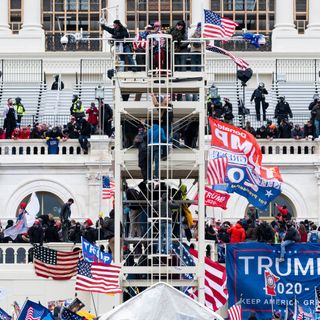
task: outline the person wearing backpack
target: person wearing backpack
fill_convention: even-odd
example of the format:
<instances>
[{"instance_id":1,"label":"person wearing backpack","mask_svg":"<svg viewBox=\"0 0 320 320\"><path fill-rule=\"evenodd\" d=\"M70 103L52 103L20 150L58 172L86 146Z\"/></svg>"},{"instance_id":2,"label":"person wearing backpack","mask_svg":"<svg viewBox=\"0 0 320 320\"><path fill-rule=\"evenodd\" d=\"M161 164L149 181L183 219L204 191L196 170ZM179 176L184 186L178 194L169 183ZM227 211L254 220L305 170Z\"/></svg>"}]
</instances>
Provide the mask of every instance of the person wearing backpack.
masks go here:
<instances>
[{"instance_id":1,"label":"person wearing backpack","mask_svg":"<svg viewBox=\"0 0 320 320\"><path fill-rule=\"evenodd\" d=\"M285 259L284 259L286 252L286 248L288 245L296 243L301 241L301 239L300 235L298 231L294 226L293 224L289 223L287 225L287 231L283 240L281 243L281 250L279 262L283 262Z\"/></svg>"},{"instance_id":2,"label":"person wearing backpack","mask_svg":"<svg viewBox=\"0 0 320 320\"><path fill-rule=\"evenodd\" d=\"M317 231L317 227L314 223L311 227L311 231L308 234L308 242L315 243L319 242L320 236L319 232Z\"/></svg>"}]
</instances>

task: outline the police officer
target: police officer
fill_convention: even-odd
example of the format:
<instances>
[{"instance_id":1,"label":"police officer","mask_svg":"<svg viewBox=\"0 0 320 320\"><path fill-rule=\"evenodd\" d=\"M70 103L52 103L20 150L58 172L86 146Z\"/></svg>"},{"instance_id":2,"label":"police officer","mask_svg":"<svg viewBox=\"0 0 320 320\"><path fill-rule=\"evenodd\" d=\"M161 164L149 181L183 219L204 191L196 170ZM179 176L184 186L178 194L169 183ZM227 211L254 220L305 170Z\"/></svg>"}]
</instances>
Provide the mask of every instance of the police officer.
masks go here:
<instances>
[{"instance_id":1,"label":"police officer","mask_svg":"<svg viewBox=\"0 0 320 320\"><path fill-rule=\"evenodd\" d=\"M259 121L261 120L260 105L262 106L263 117L263 121L267 120L266 119L266 110L268 106L268 105L265 100L265 95L269 93L268 92L265 88L265 87L264 83L260 82L258 87L259 88L255 89L251 97L251 104L254 99L255 103L255 107L257 120Z\"/></svg>"},{"instance_id":2,"label":"police officer","mask_svg":"<svg viewBox=\"0 0 320 320\"><path fill-rule=\"evenodd\" d=\"M74 95L72 101L72 105L70 109L70 111L71 115L75 117L77 122L82 118L85 117L85 112L84 107L82 103L77 95Z\"/></svg>"},{"instance_id":3,"label":"police officer","mask_svg":"<svg viewBox=\"0 0 320 320\"><path fill-rule=\"evenodd\" d=\"M275 109L275 116L273 117L277 118L278 125L280 124L283 119L288 119L288 115L291 119L293 117L291 109L288 103L288 102L285 101L285 97L281 95Z\"/></svg>"},{"instance_id":4,"label":"police officer","mask_svg":"<svg viewBox=\"0 0 320 320\"><path fill-rule=\"evenodd\" d=\"M18 98L15 98L15 106L17 117L17 127L20 127L22 118L25 113L25 108L21 102L21 98L20 97L16 97Z\"/></svg>"}]
</instances>

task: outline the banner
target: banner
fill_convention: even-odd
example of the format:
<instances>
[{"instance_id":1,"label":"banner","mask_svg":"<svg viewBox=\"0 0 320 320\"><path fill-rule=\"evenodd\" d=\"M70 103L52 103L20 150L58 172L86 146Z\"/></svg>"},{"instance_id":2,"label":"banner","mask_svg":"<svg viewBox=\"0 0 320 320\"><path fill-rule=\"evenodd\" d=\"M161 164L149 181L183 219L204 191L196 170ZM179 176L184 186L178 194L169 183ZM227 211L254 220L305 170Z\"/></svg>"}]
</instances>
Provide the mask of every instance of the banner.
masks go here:
<instances>
[{"instance_id":1,"label":"banner","mask_svg":"<svg viewBox=\"0 0 320 320\"><path fill-rule=\"evenodd\" d=\"M230 195L226 193L222 193L211 189L212 188L206 187L205 188L205 206L216 207L220 207L224 209L228 208L227 207L227 203L230 197ZM197 194L194 199L197 205L198 195L199 194Z\"/></svg>"},{"instance_id":2,"label":"banner","mask_svg":"<svg viewBox=\"0 0 320 320\"><path fill-rule=\"evenodd\" d=\"M28 204L26 208L27 214L26 216L27 226L30 227L32 226L36 218L36 217L40 210L40 205L39 200L35 192L33 192L30 199Z\"/></svg>"},{"instance_id":3,"label":"banner","mask_svg":"<svg viewBox=\"0 0 320 320\"><path fill-rule=\"evenodd\" d=\"M243 308L243 318L245 319L249 317L250 312L257 312L257 319L264 319L271 318L271 299L272 299L275 311L280 311L283 318L287 304L290 312L294 312L294 299L296 298L299 305L310 312L314 313L316 305L315 288L320 286L320 244L314 243L293 244L286 247L286 254L284 262L279 262L280 252L280 245L263 243L248 243L228 244L226 251L227 283L229 295L228 305L231 306L240 300ZM265 280L265 271L268 270L278 279L272 283L269 282L270 287L274 287L275 294L274 298L269 296L270 291L266 291Z\"/></svg>"},{"instance_id":4,"label":"banner","mask_svg":"<svg viewBox=\"0 0 320 320\"><path fill-rule=\"evenodd\" d=\"M81 236L82 246L82 250L83 256L86 261L91 263L94 262L101 262L105 264L111 264L112 259L112 255L108 253L103 252L99 247L91 243L82 237Z\"/></svg>"}]
</instances>

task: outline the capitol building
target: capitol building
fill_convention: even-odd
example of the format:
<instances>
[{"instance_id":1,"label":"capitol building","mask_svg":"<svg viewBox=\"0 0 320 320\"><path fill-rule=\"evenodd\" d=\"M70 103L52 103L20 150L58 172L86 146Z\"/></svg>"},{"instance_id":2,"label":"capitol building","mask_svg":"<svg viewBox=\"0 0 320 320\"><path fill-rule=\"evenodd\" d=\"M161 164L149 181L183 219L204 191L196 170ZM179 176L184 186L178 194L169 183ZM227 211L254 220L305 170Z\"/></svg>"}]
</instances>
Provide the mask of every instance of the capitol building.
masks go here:
<instances>
[{"instance_id":1,"label":"capitol building","mask_svg":"<svg viewBox=\"0 0 320 320\"><path fill-rule=\"evenodd\" d=\"M0 200L1 206L0 221L3 229L9 219L15 220L21 203L29 201L32 193L36 193L40 203L40 215L51 213L58 218L62 205L71 198L75 200L71 208L71 218L82 223L89 218L95 223L100 215L107 216L115 207L114 263L123 264L123 241L130 251L141 241L143 249L153 245L156 237L153 230L140 241L121 234L120 225L128 224L124 208L131 204L123 197L125 184L136 189L143 179L139 165L138 149L126 140L128 132L156 119L160 113L152 100L151 94L183 98L172 99L173 119L173 132L196 122L199 129L193 147L185 147L182 142L175 147L167 142L162 144L169 152L160 162L158 182L177 189L183 182L187 187L189 200L199 193L198 207L189 207L198 226L197 235L190 240L199 251L199 260L203 259L208 241L204 239L204 226L208 218L236 222L248 213L250 205L246 198L232 193L227 209L204 207L204 196L208 151L210 144L206 106L210 87L214 86L219 96L228 98L233 105L234 125L243 126L247 120L256 129L267 122L257 120L251 95L262 81L268 91L266 99L269 104L266 117L275 122L274 111L279 97L284 95L293 113L292 123L303 126L310 118L309 104L320 91L320 0L42 0L0 0L0 125L4 125L3 111L9 98L20 97L26 109L20 126L46 123L49 127L64 126L69 122L73 96L77 95L86 110L93 101L98 106L101 99L112 107L114 134L109 137L100 129L89 139L90 147L85 153L77 139L60 140L58 154L49 154L46 139L0 139ZM204 50L207 42L201 38L201 65L194 71L188 58L186 69L176 68L174 59L164 67L165 76L151 65L152 57L147 51L142 70L123 70L120 56L111 40L111 35L102 28L101 21L112 27L113 20L120 20L129 31L131 44L137 33L159 21L164 31L184 19L190 36L199 22L203 22L204 8L237 22L234 38L229 41L214 40L214 44L245 60L254 73L245 86L237 77L237 66L228 56ZM276 205L286 205L295 221L309 219L320 225L320 139L262 139L258 140L263 156L263 166L279 167L283 179L281 194L263 210L259 210L260 219L270 222L277 212ZM48 301L74 298L74 279L61 282L37 277L27 256L31 245L26 243L0 243L0 307L9 311L14 300L22 305L26 297L46 305ZM124 264L122 273L121 286L126 293L130 288L148 287L161 280L175 287L187 286L189 281L179 277L186 272L183 267L177 268L169 256L151 252L148 265L139 266ZM86 304L86 309L101 315L123 301L123 295L109 296L95 293L79 292L77 296ZM115 200L102 198L103 180L105 175L115 182ZM241 38L244 32L264 35L266 43L258 49ZM195 275L192 285L200 288L204 286L203 267L199 264L187 270ZM73 242L49 243L50 248L65 251L73 251ZM57 74L64 85L64 90L50 90ZM237 107L242 104L251 112L245 115L239 114ZM170 36L164 36L165 45L175 47ZM148 274L144 279L130 277L137 274ZM152 212L147 221L156 219ZM139 54L131 54L136 62ZM217 254L212 245L212 256ZM165 55L170 59L168 50Z\"/></svg>"}]
</instances>

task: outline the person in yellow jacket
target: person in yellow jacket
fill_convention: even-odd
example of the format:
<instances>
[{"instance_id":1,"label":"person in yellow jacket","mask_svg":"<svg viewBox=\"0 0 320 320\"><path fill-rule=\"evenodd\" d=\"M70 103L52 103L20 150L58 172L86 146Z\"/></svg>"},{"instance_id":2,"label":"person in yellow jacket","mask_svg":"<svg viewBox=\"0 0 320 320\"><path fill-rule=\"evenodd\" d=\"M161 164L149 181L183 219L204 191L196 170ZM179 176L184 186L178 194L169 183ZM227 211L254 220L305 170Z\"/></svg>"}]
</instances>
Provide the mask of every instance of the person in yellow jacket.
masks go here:
<instances>
[{"instance_id":1,"label":"person in yellow jacket","mask_svg":"<svg viewBox=\"0 0 320 320\"><path fill-rule=\"evenodd\" d=\"M191 211L189 209L190 204L186 203L182 205L182 214L184 218L183 220L184 220L183 226L185 233L185 235L189 242L192 237L191 227L193 226L193 219ZM181 200L189 200L187 197L187 187L185 184L181 184L180 188L181 194Z\"/></svg>"},{"instance_id":2,"label":"person in yellow jacket","mask_svg":"<svg viewBox=\"0 0 320 320\"><path fill-rule=\"evenodd\" d=\"M16 98L15 99L15 108L17 116L17 127L21 128L20 127L22 118L24 116L25 112L25 108L23 104L21 103L21 99L22 98L18 97Z\"/></svg>"},{"instance_id":3,"label":"person in yellow jacket","mask_svg":"<svg viewBox=\"0 0 320 320\"><path fill-rule=\"evenodd\" d=\"M77 122L82 118L85 117L85 112L84 107L82 103L82 102L77 95L74 95L73 98L72 103L72 107L71 105L70 111L71 115L75 117Z\"/></svg>"}]
</instances>

